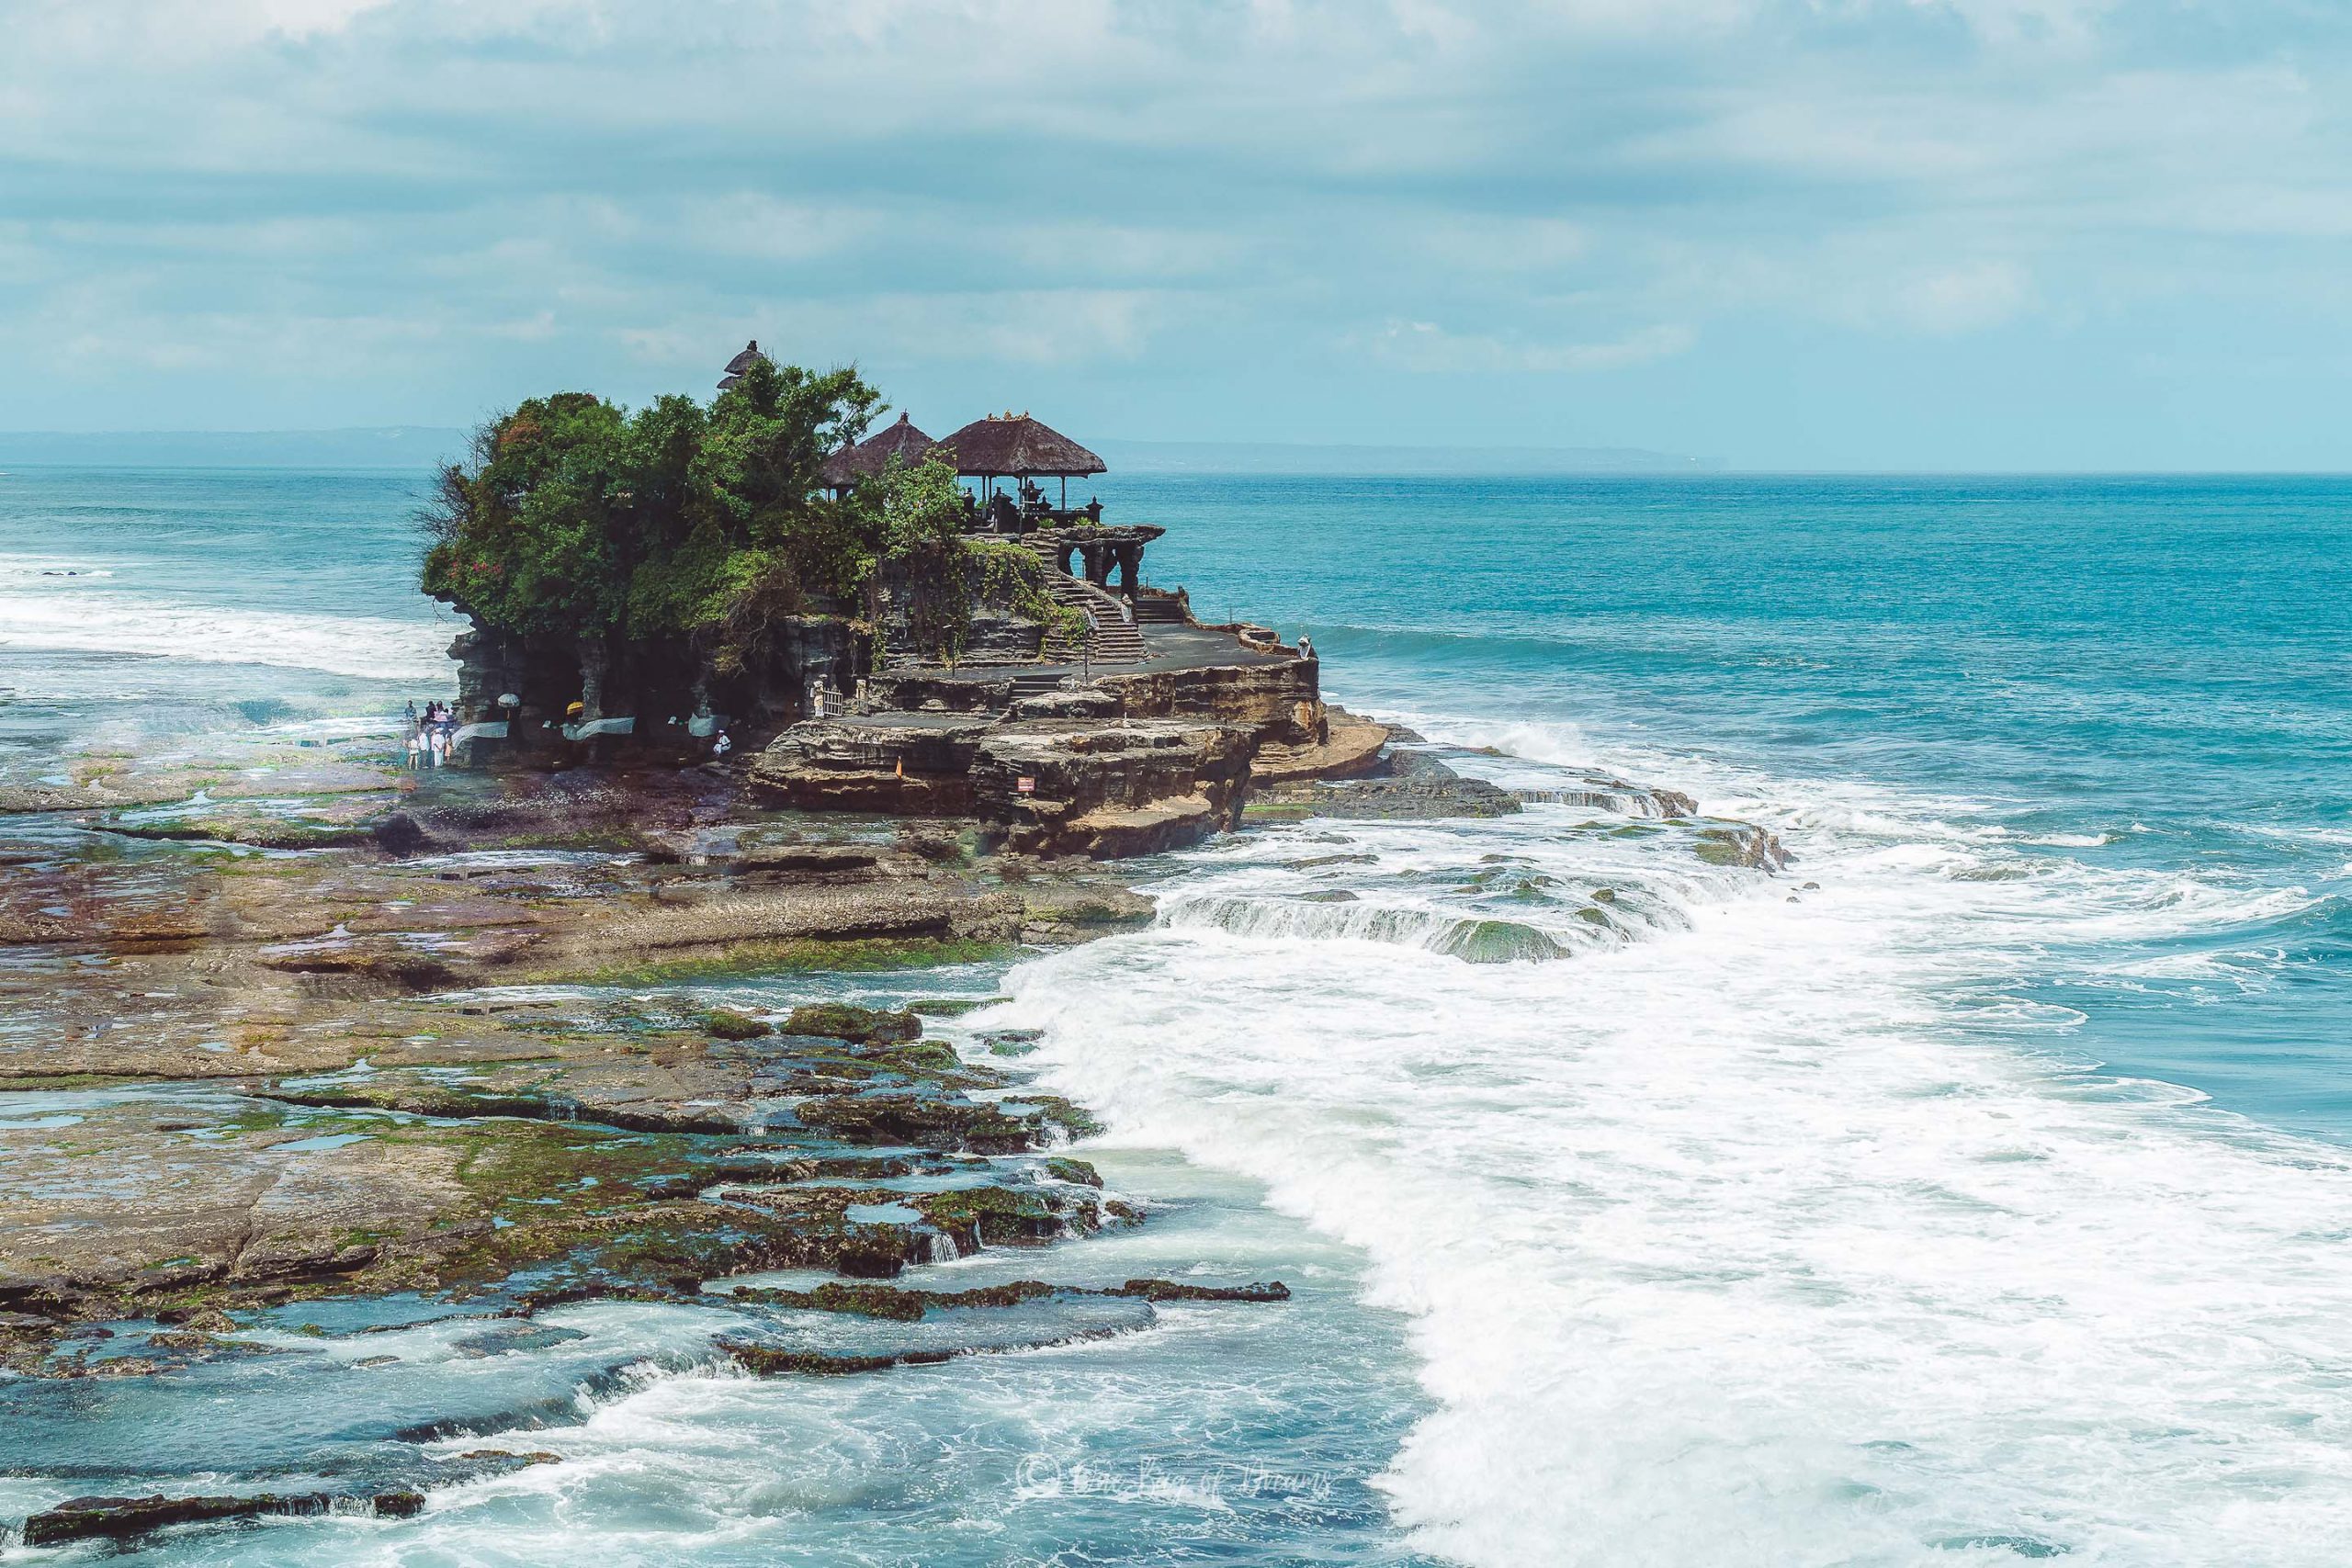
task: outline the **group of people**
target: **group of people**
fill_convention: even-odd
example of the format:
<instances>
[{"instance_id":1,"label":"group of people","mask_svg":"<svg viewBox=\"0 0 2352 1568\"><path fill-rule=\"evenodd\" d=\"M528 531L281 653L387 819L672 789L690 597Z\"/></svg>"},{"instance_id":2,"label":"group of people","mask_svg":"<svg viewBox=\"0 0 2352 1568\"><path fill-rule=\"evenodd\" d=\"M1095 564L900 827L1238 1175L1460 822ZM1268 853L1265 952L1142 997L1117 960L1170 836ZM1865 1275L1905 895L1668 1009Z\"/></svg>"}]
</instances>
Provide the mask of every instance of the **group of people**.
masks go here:
<instances>
[{"instance_id":1,"label":"group of people","mask_svg":"<svg viewBox=\"0 0 2352 1568\"><path fill-rule=\"evenodd\" d=\"M413 700L405 708L406 765L413 770L426 767L447 766L458 724L447 704L429 700L421 716Z\"/></svg>"},{"instance_id":2,"label":"group of people","mask_svg":"<svg viewBox=\"0 0 2352 1568\"><path fill-rule=\"evenodd\" d=\"M1066 511L1050 506L1042 489L1025 476L1020 481L1017 500L1012 492L991 491L984 500L967 490L961 494L965 528L1015 535L1057 522L1075 523L1081 518L1099 525L1104 507L1099 498L1091 499L1086 506Z\"/></svg>"}]
</instances>

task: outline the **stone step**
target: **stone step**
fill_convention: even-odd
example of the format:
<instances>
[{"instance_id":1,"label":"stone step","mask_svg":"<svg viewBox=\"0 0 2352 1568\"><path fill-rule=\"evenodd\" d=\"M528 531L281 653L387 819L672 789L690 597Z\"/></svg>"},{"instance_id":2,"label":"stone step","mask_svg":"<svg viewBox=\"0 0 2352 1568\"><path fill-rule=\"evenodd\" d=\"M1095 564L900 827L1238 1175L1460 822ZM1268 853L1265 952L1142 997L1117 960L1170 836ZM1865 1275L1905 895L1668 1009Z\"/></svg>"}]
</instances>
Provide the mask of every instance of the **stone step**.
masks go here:
<instances>
[{"instance_id":1,"label":"stone step","mask_svg":"<svg viewBox=\"0 0 2352 1568\"><path fill-rule=\"evenodd\" d=\"M1127 617L1125 603L1107 592L1048 566L1044 574L1044 588L1058 604L1088 611L1094 618L1094 628L1085 640L1083 653L1089 660L1107 663L1140 662L1148 656L1140 633ZM1079 658L1081 651L1077 639L1051 634L1046 640L1040 657L1066 661Z\"/></svg>"}]
</instances>

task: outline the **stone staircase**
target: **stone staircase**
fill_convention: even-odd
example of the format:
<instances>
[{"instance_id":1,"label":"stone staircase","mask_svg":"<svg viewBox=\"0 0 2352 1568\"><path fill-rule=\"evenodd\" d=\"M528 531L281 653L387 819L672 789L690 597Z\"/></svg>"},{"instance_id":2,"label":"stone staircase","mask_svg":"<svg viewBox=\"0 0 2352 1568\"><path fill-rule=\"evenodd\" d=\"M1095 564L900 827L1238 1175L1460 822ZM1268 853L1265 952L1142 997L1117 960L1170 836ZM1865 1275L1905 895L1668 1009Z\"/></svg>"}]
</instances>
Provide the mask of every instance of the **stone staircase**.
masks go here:
<instances>
[{"instance_id":1,"label":"stone staircase","mask_svg":"<svg viewBox=\"0 0 2352 1568\"><path fill-rule=\"evenodd\" d=\"M1184 625L1187 618L1183 601L1175 594L1147 592L1139 592L1134 603L1135 618L1139 625Z\"/></svg>"},{"instance_id":2,"label":"stone staircase","mask_svg":"<svg viewBox=\"0 0 2352 1568\"><path fill-rule=\"evenodd\" d=\"M1014 675L1012 679L1012 695L1015 702L1059 689L1060 683L1065 677L1057 672L1040 673L1032 671Z\"/></svg>"},{"instance_id":3,"label":"stone staircase","mask_svg":"<svg viewBox=\"0 0 2352 1568\"><path fill-rule=\"evenodd\" d=\"M1082 657L1094 663L1117 664L1142 662L1148 655L1138 629L1127 617L1125 602L1108 592L1060 570L1041 547L1032 545L1043 570L1043 586L1057 604L1088 612L1094 618L1094 627L1080 645L1080 639L1050 631L1041 646L1040 660L1046 662L1078 662Z\"/></svg>"}]
</instances>

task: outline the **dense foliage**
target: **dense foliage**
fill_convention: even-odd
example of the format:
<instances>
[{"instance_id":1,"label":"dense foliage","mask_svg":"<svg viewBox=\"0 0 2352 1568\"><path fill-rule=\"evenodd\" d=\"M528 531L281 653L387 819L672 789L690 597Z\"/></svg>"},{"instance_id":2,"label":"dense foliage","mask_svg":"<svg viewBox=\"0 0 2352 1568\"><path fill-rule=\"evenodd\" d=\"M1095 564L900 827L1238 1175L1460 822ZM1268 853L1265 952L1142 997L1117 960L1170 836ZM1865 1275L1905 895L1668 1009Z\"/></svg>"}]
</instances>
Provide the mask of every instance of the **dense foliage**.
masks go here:
<instances>
[{"instance_id":1,"label":"dense foliage","mask_svg":"<svg viewBox=\"0 0 2352 1568\"><path fill-rule=\"evenodd\" d=\"M481 427L467 461L444 467L424 518L430 534L422 586L502 636L587 643L685 641L720 675L757 663L784 616L829 611L878 623L884 576L910 584L910 630L922 653L954 659L978 596L1020 600L1047 619L1057 613L1022 561L961 537L962 501L951 467L937 461L891 470L837 499L819 488L824 457L862 435L880 400L853 369L819 373L759 360L707 406L670 395L633 412L583 392L531 400Z\"/></svg>"}]
</instances>

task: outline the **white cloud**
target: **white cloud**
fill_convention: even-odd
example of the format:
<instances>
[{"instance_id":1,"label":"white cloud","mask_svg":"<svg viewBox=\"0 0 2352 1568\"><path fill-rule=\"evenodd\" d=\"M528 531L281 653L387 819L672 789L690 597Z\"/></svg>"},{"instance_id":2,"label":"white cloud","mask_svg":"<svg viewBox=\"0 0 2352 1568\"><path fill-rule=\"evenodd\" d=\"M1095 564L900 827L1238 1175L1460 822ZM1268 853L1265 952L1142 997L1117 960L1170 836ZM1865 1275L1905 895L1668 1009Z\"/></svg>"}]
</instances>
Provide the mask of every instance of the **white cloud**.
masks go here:
<instances>
[{"instance_id":1,"label":"white cloud","mask_svg":"<svg viewBox=\"0 0 2352 1568\"><path fill-rule=\"evenodd\" d=\"M849 206L788 201L758 192L739 191L687 200L678 218L684 240L716 253L786 262L804 261L853 250L886 233L887 220L882 212Z\"/></svg>"},{"instance_id":2,"label":"white cloud","mask_svg":"<svg viewBox=\"0 0 2352 1568\"><path fill-rule=\"evenodd\" d=\"M1552 375L1561 390L1638 364L1691 379L1760 340L1841 341L1854 352L1912 356L2003 324L2270 307L2352 330L2340 245L2352 221L2352 29L2278 0L17 0L0 67L0 425L45 402L59 367L131 398L158 354L189 371L224 378L207 396L311 408L381 371L363 355L277 356L340 321L403 369L401 385L473 387L484 364L700 381L711 354L773 333L826 355L1125 378L1180 409L1237 404L1291 373L1333 373L1368 412L1434 396L1423 371ZM152 346L107 355L115 321Z\"/></svg>"},{"instance_id":3,"label":"white cloud","mask_svg":"<svg viewBox=\"0 0 2352 1568\"><path fill-rule=\"evenodd\" d=\"M2095 35L2099 23L2120 8L2120 0L1905 0L1920 10L1946 12L1958 17L1985 38L1998 43L2034 42L2076 44L2086 42Z\"/></svg>"},{"instance_id":4,"label":"white cloud","mask_svg":"<svg viewBox=\"0 0 2352 1568\"><path fill-rule=\"evenodd\" d=\"M1686 352L1697 340L1697 333L1686 325L1664 324L1643 328L1613 341L1596 343L1544 343L1510 336L1453 333L1432 322L1391 321L1376 333L1356 339L1383 361L1419 373L1568 373L1610 371L1643 365Z\"/></svg>"},{"instance_id":5,"label":"white cloud","mask_svg":"<svg viewBox=\"0 0 2352 1568\"><path fill-rule=\"evenodd\" d=\"M1932 333L1959 333L1996 325L2010 320L2028 304L2032 290L2029 274L2013 262L1988 259L1935 268L1894 280L1886 293L1895 313L1909 325Z\"/></svg>"},{"instance_id":6,"label":"white cloud","mask_svg":"<svg viewBox=\"0 0 2352 1568\"><path fill-rule=\"evenodd\" d=\"M699 312L619 329L616 336L635 357L649 363L695 370L711 364L716 344L729 352L746 339L757 339L812 363L876 359L961 362L1050 367L1132 359L1147 348L1154 333L1172 310L1170 297L1150 290L1069 289L965 293L890 293L830 297L822 300L767 302L750 311L724 316ZM650 293L639 300L642 309L659 310L662 302Z\"/></svg>"},{"instance_id":7,"label":"white cloud","mask_svg":"<svg viewBox=\"0 0 2352 1568\"><path fill-rule=\"evenodd\" d=\"M1489 216L1474 213L1410 234L1411 243L1446 265L1479 272L1539 274L1554 274L1586 257L1592 249L1592 234L1585 225L1552 217Z\"/></svg>"},{"instance_id":8,"label":"white cloud","mask_svg":"<svg viewBox=\"0 0 2352 1568\"><path fill-rule=\"evenodd\" d=\"M243 8L268 29L292 39L301 39L343 30L366 13L382 8L392 0L248 0ZM219 0L210 0L198 8L217 18L223 8Z\"/></svg>"}]
</instances>

